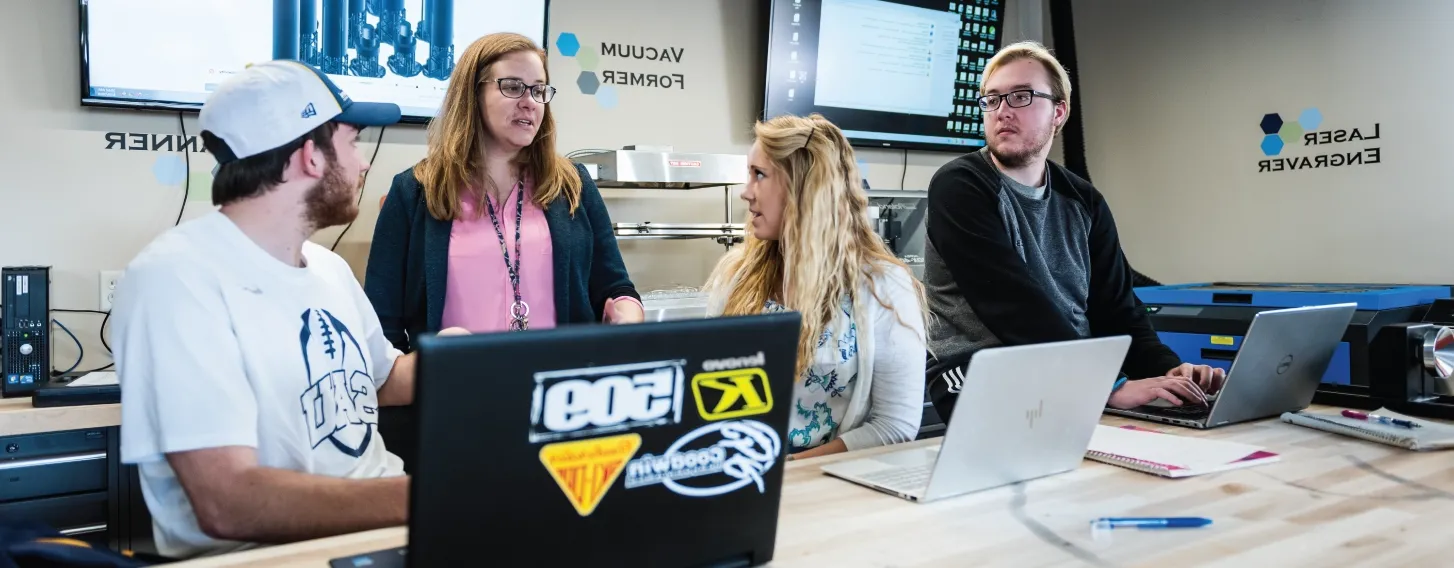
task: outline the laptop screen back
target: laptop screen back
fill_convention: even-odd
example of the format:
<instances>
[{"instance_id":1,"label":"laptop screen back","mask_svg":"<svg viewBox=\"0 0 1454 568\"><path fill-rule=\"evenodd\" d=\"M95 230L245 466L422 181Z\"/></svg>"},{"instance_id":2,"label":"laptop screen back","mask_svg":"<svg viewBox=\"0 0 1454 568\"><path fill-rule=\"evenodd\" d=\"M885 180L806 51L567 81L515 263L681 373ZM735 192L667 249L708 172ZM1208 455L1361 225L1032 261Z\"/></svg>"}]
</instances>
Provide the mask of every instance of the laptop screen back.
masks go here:
<instances>
[{"instance_id":1,"label":"laptop screen back","mask_svg":"<svg viewBox=\"0 0 1454 568\"><path fill-rule=\"evenodd\" d=\"M771 558L775 539L799 320L797 313L617 326L592 325L517 333L422 338L418 371L419 456L412 484L409 560L415 566L514 563L537 565L706 565L721 563L759 564Z\"/></svg>"}]
</instances>

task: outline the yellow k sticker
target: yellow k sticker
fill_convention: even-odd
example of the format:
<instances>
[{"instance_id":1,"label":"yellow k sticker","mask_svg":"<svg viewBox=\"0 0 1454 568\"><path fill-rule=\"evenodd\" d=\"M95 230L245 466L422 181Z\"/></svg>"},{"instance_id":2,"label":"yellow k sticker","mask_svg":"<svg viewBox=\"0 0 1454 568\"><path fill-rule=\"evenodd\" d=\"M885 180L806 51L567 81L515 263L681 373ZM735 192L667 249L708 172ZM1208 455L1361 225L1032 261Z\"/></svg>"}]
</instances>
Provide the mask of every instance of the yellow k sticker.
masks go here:
<instances>
[{"instance_id":1,"label":"yellow k sticker","mask_svg":"<svg viewBox=\"0 0 1454 568\"><path fill-rule=\"evenodd\" d=\"M692 388L698 410L703 419L713 421L762 414L771 411L773 402L766 372L759 368L751 368L698 374L692 378Z\"/></svg>"},{"instance_id":2,"label":"yellow k sticker","mask_svg":"<svg viewBox=\"0 0 1454 568\"><path fill-rule=\"evenodd\" d=\"M541 461L579 514L583 516L590 516L641 444L641 436L635 433L548 444L542 447L539 454Z\"/></svg>"}]
</instances>

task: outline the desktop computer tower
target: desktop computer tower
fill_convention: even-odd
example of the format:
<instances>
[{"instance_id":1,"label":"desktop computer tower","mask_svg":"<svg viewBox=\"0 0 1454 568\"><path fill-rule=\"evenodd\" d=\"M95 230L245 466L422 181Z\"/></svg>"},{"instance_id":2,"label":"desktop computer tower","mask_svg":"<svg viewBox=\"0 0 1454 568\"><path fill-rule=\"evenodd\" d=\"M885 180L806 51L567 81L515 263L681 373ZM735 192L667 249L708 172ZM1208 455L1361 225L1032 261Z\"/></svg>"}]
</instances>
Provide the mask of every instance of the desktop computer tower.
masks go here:
<instances>
[{"instance_id":1,"label":"desktop computer tower","mask_svg":"<svg viewBox=\"0 0 1454 568\"><path fill-rule=\"evenodd\" d=\"M0 361L0 394L4 397L28 396L39 387L49 381L51 368L49 284L50 280L50 267L5 267L0 270L0 283L4 284L0 296L0 307L3 311L3 357Z\"/></svg>"}]
</instances>

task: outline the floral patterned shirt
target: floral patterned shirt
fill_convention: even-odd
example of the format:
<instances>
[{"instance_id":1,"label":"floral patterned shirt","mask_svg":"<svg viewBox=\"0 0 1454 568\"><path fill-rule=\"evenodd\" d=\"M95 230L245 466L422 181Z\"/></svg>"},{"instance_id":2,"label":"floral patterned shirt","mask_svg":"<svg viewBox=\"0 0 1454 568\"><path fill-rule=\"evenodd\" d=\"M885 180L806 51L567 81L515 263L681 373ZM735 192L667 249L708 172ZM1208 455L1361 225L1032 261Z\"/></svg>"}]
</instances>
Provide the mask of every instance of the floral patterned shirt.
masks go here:
<instances>
[{"instance_id":1,"label":"floral patterned shirt","mask_svg":"<svg viewBox=\"0 0 1454 568\"><path fill-rule=\"evenodd\" d=\"M852 316L852 299L846 296L840 306L840 313L823 332L819 339L814 360L806 369L794 386L793 407L790 415L788 444L791 452L798 452L824 444L836 438L839 433L840 422L848 408L858 374L858 330ZM789 309L769 299L765 312L781 312Z\"/></svg>"}]
</instances>

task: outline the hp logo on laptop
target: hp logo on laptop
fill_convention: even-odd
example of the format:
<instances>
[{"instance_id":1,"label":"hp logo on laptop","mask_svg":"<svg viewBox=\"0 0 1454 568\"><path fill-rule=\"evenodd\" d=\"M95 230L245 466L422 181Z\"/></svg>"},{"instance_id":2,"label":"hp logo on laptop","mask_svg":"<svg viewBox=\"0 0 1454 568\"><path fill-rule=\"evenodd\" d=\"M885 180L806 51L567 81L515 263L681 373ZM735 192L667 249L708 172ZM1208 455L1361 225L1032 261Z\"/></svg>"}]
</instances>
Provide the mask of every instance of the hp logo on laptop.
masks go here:
<instances>
[{"instance_id":1,"label":"hp logo on laptop","mask_svg":"<svg viewBox=\"0 0 1454 568\"><path fill-rule=\"evenodd\" d=\"M1029 428L1033 429L1036 420L1043 416L1043 400L1041 400L1037 408L1026 410L1025 414Z\"/></svg>"}]
</instances>

